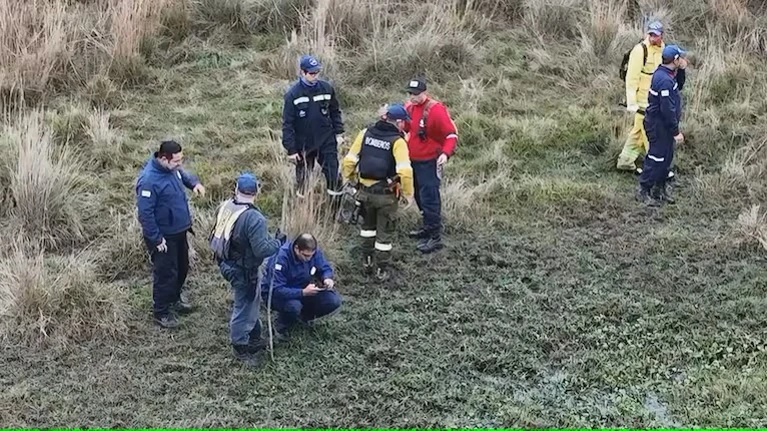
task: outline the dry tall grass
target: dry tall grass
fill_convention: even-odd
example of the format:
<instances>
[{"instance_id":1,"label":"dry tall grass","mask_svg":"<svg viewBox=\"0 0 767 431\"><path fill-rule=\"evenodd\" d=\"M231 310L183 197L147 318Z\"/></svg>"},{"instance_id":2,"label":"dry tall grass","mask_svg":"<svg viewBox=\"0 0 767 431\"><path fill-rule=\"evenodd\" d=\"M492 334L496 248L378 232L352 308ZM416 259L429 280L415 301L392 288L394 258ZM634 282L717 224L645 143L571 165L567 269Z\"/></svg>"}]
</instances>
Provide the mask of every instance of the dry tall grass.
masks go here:
<instances>
[{"instance_id":1,"label":"dry tall grass","mask_svg":"<svg viewBox=\"0 0 767 431\"><path fill-rule=\"evenodd\" d=\"M141 45L160 30L162 12L170 0L98 0L84 4L62 0L35 2L23 0L7 0L0 3L0 91L8 103L7 95L23 92L26 100L34 102L72 82L80 84L87 83L92 76L108 72L123 80L132 80L142 69Z\"/></svg>"},{"instance_id":2,"label":"dry tall grass","mask_svg":"<svg viewBox=\"0 0 767 431\"><path fill-rule=\"evenodd\" d=\"M36 2L20 0L5 0L0 3L0 92L13 94L23 90L28 98L39 98L45 91L53 79L62 79L65 66L72 56L71 46L76 28L76 21L71 19L66 12L66 3L62 0L53 0L49 2Z\"/></svg>"},{"instance_id":3,"label":"dry tall grass","mask_svg":"<svg viewBox=\"0 0 767 431\"><path fill-rule=\"evenodd\" d=\"M97 278L93 258L89 254L46 255L41 245L34 242L19 241L14 243L11 252L0 260L0 337L5 345L20 343L31 345L64 344L99 339L120 339L127 334L130 312L125 292L112 286L103 285Z\"/></svg>"},{"instance_id":4,"label":"dry tall grass","mask_svg":"<svg viewBox=\"0 0 767 431\"><path fill-rule=\"evenodd\" d=\"M3 162L2 170L6 172L0 178L7 178L10 193L11 203L3 208L9 228L15 235L41 239L47 248L56 248L68 245L83 239L84 232L83 217L83 203L78 194L83 184L78 173L82 168L82 164L67 146L56 147L53 142L51 132L44 123L42 111L34 111L19 119L15 125L6 127L4 140L10 147L11 154Z\"/></svg>"},{"instance_id":5,"label":"dry tall grass","mask_svg":"<svg viewBox=\"0 0 767 431\"><path fill-rule=\"evenodd\" d=\"M739 216L735 228L738 233L748 241L754 241L767 251L767 214L761 210L761 205L754 205L750 208L744 210Z\"/></svg>"}]
</instances>

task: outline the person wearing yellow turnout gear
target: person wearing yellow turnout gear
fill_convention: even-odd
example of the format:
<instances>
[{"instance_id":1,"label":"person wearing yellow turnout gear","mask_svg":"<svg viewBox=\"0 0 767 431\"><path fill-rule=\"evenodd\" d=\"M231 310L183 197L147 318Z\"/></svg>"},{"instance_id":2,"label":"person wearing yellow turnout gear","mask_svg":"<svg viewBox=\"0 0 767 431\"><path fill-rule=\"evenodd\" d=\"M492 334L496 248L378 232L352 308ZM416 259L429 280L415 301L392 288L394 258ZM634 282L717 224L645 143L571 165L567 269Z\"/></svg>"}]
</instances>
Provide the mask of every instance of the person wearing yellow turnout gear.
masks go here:
<instances>
[{"instance_id":1,"label":"person wearing yellow turnout gear","mask_svg":"<svg viewBox=\"0 0 767 431\"><path fill-rule=\"evenodd\" d=\"M357 187L356 198L362 205L363 221L360 232L363 242L363 264L366 273L375 273L376 277L382 281L390 277L390 253L393 248L391 242L394 229L394 221L401 195L407 199L407 209L414 203L413 171L410 163L408 147L404 137L404 128L409 116L402 104L391 104L381 111L381 119L359 132L342 164L342 174L347 184L353 183L357 176Z\"/></svg>"},{"instance_id":2,"label":"person wearing yellow turnout gear","mask_svg":"<svg viewBox=\"0 0 767 431\"><path fill-rule=\"evenodd\" d=\"M653 21L648 27L647 35L644 40L635 46L630 53L625 81L626 95L626 107L628 112L634 114L633 125L627 137L622 151L617 160L617 168L621 170L637 171L636 160L648 151L649 144L643 124L645 110L648 105L648 94L653 73L661 62L663 49L666 45L663 41L663 26L659 21Z\"/></svg>"}]
</instances>

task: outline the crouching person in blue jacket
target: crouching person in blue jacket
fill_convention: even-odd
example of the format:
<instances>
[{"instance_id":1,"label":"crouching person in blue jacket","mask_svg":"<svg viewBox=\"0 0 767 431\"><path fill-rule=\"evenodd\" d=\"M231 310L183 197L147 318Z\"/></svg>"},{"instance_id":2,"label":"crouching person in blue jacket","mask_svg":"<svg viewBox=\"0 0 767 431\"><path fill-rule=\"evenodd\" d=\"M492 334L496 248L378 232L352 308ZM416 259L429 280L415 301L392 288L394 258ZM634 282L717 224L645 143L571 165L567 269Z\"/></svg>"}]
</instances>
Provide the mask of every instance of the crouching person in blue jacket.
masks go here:
<instances>
[{"instance_id":1,"label":"crouching person in blue jacket","mask_svg":"<svg viewBox=\"0 0 767 431\"><path fill-rule=\"evenodd\" d=\"M321 317L328 317L338 312L342 302L341 295L335 290L334 273L313 235L305 233L298 236L295 240L286 242L275 255L268 260L265 268L266 272L261 291L263 300L268 303L270 287L272 296L271 303L272 309L277 311L278 316L275 322L275 339L284 341L288 339L288 330L299 321L308 324Z\"/></svg>"},{"instance_id":2,"label":"crouching person in blue jacket","mask_svg":"<svg viewBox=\"0 0 767 431\"><path fill-rule=\"evenodd\" d=\"M224 278L230 283L234 294L234 302L229 323L230 331L230 340L236 357L251 367L260 365L259 353L266 347L261 335L261 327L259 319L259 295L258 272L263 260L277 252L281 244L280 240L270 236L267 230L267 221L254 203L258 189L257 177L250 173L243 173L237 179L234 197L224 202L218 209L216 222L209 239L211 248Z\"/></svg>"}]
</instances>

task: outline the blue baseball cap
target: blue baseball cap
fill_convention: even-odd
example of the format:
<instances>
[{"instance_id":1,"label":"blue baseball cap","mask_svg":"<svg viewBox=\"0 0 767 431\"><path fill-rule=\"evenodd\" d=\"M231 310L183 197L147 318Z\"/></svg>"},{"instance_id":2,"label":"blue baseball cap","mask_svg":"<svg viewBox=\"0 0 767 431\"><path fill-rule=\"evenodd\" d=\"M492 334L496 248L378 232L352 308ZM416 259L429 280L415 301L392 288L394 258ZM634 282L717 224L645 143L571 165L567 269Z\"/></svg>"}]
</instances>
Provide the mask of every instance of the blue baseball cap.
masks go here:
<instances>
[{"instance_id":1,"label":"blue baseball cap","mask_svg":"<svg viewBox=\"0 0 767 431\"><path fill-rule=\"evenodd\" d=\"M649 24L647 32L659 36L663 34L664 30L662 23L658 21L653 21L653 22Z\"/></svg>"},{"instance_id":2,"label":"blue baseball cap","mask_svg":"<svg viewBox=\"0 0 767 431\"><path fill-rule=\"evenodd\" d=\"M393 104L389 104L386 111L387 119L400 120L409 120L410 116L405 108L402 104L395 103Z\"/></svg>"},{"instance_id":3,"label":"blue baseball cap","mask_svg":"<svg viewBox=\"0 0 767 431\"><path fill-rule=\"evenodd\" d=\"M316 72L321 70L321 64L314 56L306 54L302 56L300 62L300 69L309 72Z\"/></svg>"},{"instance_id":4,"label":"blue baseball cap","mask_svg":"<svg viewBox=\"0 0 767 431\"><path fill-rule=\"evenodd\" d=\"M666 45L662 52L662 57L665 59L675 59L679 57L684 57L686 54L686 52L676 45Z\"/></svg>"},{"instance_id":5,"label":"blue baseball cap","mask_svg":"<svg viewBox=\"0 0 767 431\"><path fill-rule=\"evenodd\" d=\"M256 195L258 188L258 181L255 175L249 172L244 172L239 175L236 182L237 190L241 193L249 195Z\"/></svg>"}]
</instances>

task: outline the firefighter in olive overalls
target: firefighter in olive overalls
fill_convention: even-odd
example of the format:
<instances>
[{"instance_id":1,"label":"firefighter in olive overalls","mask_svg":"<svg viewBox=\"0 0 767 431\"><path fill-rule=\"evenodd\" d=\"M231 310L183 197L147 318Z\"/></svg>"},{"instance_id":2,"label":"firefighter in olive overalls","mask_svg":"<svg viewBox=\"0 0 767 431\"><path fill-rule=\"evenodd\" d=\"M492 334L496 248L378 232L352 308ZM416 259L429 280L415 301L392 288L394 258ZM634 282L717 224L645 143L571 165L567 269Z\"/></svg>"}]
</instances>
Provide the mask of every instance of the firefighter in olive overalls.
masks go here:
<instances>
[{"instance_id":1,"label":"firefighter in olive overalls","mask_svg":"<svg viewBox=\"0 0 767 431\"><path fill-rule=\"evenodd\" d=\"M379 280L386 280L389 276L390 256L394 223L401 192L408 201L407 209L414 201L413 173L409 158L407 143L404 138L404 126L409 117L403 105L399 104L388 105L380 120L364 129L358 134L349 151L343 160L342 173L345 180L352 182L356 174L358 178L357 200L362 204L363 223L360 232L363 242L364 265L366 272L374 272Z\"/></svg>"}]
</instances>

